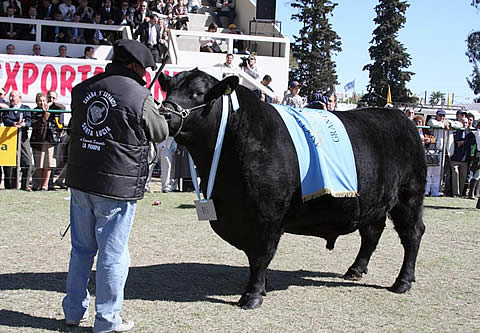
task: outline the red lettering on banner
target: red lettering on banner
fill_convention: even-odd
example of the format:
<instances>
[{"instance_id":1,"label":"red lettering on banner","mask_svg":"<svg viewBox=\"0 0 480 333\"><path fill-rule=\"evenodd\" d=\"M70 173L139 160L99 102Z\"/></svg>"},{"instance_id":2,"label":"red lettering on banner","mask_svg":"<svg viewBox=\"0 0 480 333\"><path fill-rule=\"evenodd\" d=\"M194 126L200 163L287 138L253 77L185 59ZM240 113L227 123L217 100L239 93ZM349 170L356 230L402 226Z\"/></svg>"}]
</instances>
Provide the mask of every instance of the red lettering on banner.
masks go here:
<instances>
[{"instance_id":1,"label":"red lettering on banner","mask_svg":"<svg viewBox=\"0 0 480 333\"><path fill-rule=\"evenodd\" d=\"M38 76L38 72L39 72L38 68L35 64L31 63L25 63L23 66L23 81L22 92L24 95L28 95L28 89L31 84L34 83ZM32 72L32 75L29 75L30 72Z\"/></svg>"},{"instance_id":2,"label":"red lettering on banner","mask_svg":"<svg viewBox=\"0 0 480 333\"><path fill-rule=\"evenodd\" d=\"M89 65L83 65L78 67L78 71L81 73L81 81L85 81L87 78L87 74L91 71L92 67Z\"/></svg>"},{"instance_id":3,"label":"red lettering on banner","mask_svg":"<svg viewBox=\"0 0 480 333\"><path fill-rule=\"evenodd\" d=\"M94 72L94 76L96 75L104 72L104 68L102 67L96 67Z\"/></svg>"},{"instance_id":4,"label":"red lettering on banner","mask_svg":"<svg viewBox=\"0 0 480 333\"><path fill-rule=\"evenodd\" d=\"M42 72L41 77L41 84L40 82L42 92L46 92L50 90L57 90L57 84L58 86L57 79L57 73L54 66L50 64L47 64ZM47 77L50 76L51 78L51 82L50 87L47 88Z\"/></svg>"},{"instance_id":5,"label":"red lettering on banner","mask_svg":"<svg viewBox=\"0 0 480 333\"><path fill-rule=\"evenodd\" d=\"M68 65L63 65L62 67L61 65L60 80L60 94L64 96L66 95L66 90L68 89L70 93L72 89L72 84L75 79L76 75L76 71L75 70L72 66Z\"/></svg>"},{"instance_id":6,"label":"red lettering on banner","mask_svg":"<svg viewBox=\"0 0 480 333\"><path fill-rule=\"evenodd\" d=\"M16 77L20 68L20 66L19 62L15 62L15 64L12 71L10 64L11 63L5 62L6 67L5 67L7 78L6 82L4 87L5 91L13 90L18 90L17 84L16 81Z\"/></svg>"}]
</instances>

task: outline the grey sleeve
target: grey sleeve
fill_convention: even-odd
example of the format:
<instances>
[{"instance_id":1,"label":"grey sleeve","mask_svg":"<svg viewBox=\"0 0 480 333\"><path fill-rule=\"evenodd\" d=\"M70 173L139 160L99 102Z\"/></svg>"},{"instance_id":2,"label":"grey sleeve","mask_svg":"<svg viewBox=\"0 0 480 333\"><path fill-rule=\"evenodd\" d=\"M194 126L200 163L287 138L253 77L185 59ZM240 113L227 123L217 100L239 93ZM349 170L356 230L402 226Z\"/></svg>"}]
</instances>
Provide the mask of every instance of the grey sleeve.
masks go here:
<instances>
[{"instance_id":1,"label":"grey sleeve","mask_svg":"<svg viewBox=\"0 0 480 333\"><path fill-rule=\"evenodd\" d=\"M144 103L143 110L143 118L145 126L145 131L148 139L156 143L159 143L163 141L167 138L169 132L167 123L164 117L159 112L157 106L153 97L150 94L146 99Z\"/></svg>"}]
</instances>

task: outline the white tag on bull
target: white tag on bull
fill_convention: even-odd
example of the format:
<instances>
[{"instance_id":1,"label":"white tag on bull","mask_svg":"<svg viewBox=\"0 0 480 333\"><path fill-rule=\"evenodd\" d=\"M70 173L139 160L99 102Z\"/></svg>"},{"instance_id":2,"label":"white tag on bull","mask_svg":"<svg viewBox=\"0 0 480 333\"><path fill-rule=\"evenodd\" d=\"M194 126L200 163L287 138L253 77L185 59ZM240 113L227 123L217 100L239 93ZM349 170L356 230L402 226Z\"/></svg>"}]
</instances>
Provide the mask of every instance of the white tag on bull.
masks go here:
<instances>
[{"instance_id":1,"label":"white tag on bull","mask_svg":"<svg viewBox=\"0 0 480 333\"><path fill-rule=\"evenodd\" d=\"M195 200L194 202L197 212L198 220L201 221L215 221L218 219L217 218L214 205L213 200L209 199L211 200Z\"/></svg>"}]
</instances>

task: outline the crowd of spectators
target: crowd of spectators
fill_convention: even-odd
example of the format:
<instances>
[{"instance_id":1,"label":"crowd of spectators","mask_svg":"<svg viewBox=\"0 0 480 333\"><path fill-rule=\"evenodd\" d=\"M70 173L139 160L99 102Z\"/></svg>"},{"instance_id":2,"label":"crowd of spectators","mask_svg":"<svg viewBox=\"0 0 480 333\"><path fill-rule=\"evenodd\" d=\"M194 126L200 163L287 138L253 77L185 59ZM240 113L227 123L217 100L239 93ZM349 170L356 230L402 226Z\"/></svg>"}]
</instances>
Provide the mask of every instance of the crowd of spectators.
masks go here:
<instances>
[{"instance_id":1,"label":"crowd of spectators","mask_svg":"<svg viewBox=\"0 0 480 333\"><path fill-rule=\"evenodd\" d=\"M434 197L445 196L461 197L472 199L479 197L480 188L479 184L480 176L480 122L476 121L473 114L462 110L457 111L455 120L447 119L445 110L440 109L425 123L424 116L416 115L412 108L408 108L405 113L417 125L420 136L425 146L427 166L427 179L425 195ZM443 192L441 192L442 181L444 185Z\"/></svg>"}]
</instances>

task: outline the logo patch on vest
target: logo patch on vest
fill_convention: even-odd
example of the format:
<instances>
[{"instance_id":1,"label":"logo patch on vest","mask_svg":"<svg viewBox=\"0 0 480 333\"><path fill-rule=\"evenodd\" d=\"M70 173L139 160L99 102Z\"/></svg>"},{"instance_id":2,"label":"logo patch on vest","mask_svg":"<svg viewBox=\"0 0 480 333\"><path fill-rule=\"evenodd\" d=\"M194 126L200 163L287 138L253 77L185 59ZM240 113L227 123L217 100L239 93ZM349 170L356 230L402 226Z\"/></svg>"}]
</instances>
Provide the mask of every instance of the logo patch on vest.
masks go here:
<instances>
[{"instance_id":1,"label":"logo patch on vest","mask_svg":"<svg viewBox=\"0 0 480 333\"><path fill-rule=\"evenodd\" d=\"M108 118L110 108L118 105L114 97L107 91L100 90L89 92L82 102L87 106L86 122L82 123L82 130L89 138L81 138L82 144L82 148L90 150L100 151L101 147L105 145L105 142L96 140L95 138L101 138L111 132L111 128L107 125L103 124Z\"/></svg>"}]
</instances>

